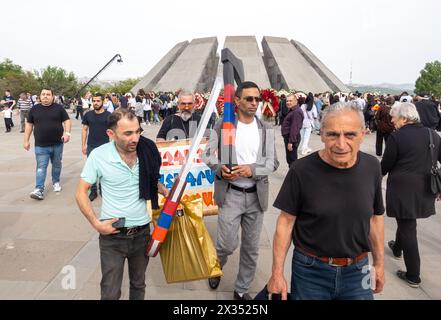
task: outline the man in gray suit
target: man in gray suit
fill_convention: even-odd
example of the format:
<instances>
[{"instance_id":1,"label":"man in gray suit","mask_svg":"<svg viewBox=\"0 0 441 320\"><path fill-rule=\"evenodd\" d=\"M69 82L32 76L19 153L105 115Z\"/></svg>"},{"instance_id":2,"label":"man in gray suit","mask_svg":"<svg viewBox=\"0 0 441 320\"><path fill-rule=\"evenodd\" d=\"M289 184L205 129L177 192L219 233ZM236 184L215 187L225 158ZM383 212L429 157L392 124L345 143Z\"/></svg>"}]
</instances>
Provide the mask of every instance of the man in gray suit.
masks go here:
<instances>
[{"instance_id":1,"label":"man in gray suit","mask_svg":"<svg viewBox=\"0 0 441 320\"><path fill-rule=\"evenodd\" d=\"M268 175L276 170L279 165L276 154L274 136L274 130L255 116L258 104L261 100L259 87L254 82L243 82L236 90L235 103L237 107L237 119L235 123L235 143L232 155L232 169L228 169L228 148L224 148L221 139L222 120L217 122L210 136L210 140L203 157L205 163L216 173L214 198L219 208L216 250L222 267L226 264L229 255L233 254L239 243L239 227L242 228L239 270L235 284L234 298L238 300L247 300L251 299L248 291L255 276L258 254L258 247L263 220L263 213L267 210L269 189ZM220 277L209 278L209 284L212 289L216 289L220 282Z\"/></svg>"}]
</instances>

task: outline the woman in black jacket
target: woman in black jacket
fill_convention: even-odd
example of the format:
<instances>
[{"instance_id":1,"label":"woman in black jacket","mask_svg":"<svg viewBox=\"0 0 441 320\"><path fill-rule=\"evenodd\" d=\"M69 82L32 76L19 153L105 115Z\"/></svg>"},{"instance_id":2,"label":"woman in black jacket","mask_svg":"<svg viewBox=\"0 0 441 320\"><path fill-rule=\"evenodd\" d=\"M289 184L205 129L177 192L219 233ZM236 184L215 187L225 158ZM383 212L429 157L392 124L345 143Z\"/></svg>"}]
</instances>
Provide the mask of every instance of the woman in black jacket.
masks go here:
<instances>
[{"instance_id":1,"label":"woman in black jacket","mask_svg":"<svg viewBox=\"0 0 441 320\"><path fill-rule=\"evenodd\" d=\"M388 242L395 258L401 260L402 252L407 271L397 270L397 276L415 289L421 283L420 274L420 261L417 238L417 224L416 219L425 218L435 214L435 196L430 192L430 173L432 162L429 146L430 142L429 131L433 136L435 156L441 162L440 145L440 138L436 132L423 126L420 122L420 118L415 106L410 103L396 103L391 110L392 122L397 130L390 135L386 143L386 148L381 163L383 175L389 174L387 181L386 200L387 216L396 218L397 224L396 239Z\"/></svg>"}]
</instances>

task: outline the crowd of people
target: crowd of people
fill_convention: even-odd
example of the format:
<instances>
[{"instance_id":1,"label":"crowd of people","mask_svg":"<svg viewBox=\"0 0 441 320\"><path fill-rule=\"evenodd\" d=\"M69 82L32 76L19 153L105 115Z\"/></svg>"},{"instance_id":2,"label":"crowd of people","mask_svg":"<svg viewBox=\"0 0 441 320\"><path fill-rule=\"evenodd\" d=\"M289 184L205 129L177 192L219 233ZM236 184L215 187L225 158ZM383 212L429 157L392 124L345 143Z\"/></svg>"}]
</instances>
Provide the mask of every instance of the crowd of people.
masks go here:
<instances>
[{"instance_id":1,"label":"crowd of people","mask_svg":"<svg viewBox=\"0 0 441 320\"><path fill-rule=\"evenodd\" d=\"M433 147L435 161L441 161L440 136L433 131L440 126L439 101L427 95L411 97L405 91L400 97L356 93L347 95L300 94L292 93L282 96L275 125L280 125L289 169L273 206L281 211L274 236L272 273L267 286L268 292L281 294L285 299L289 291L283 272L286 255L291 243L294 247L290 290L294 299L373 299L373 293L381 292L385 283L384 272L384 213L397 220L396 238L386 243L395 259L404 258L406 270L398 270L395 275L412 287L419 287L421 282L416 220L435 214L435 199L440 196L429 191L430 171L433 164L429 146ZM160 124L155 142L193 138L201 119L194 92L181 90L176 94L153 94L140 90L136 95L90 94L70 101L75 108L76 118L82 122L82 151L87 157L76 192L76 199L80 210L99 234L102 275L101 299L120 299L125 259L129 262L130 299L143 299L145 294L145 274L148 263L145 248L150 239L150 217L147 213L146 200L152 200L152 208L158 208L158 192L166 197L170 192L159 181L161 159L155 143L142 136L142 125ZM213 117L209 141L202 160L215 172L214 197L219 208L216 250L221 267L225 266L230 255L240 246L240 259L232 298L239 300L251 300L249 290L255 277L264 212L269 206L269 177L279 166L275 144L280 135L274 135L274 126L257 114L262 102L260 87L250 81L245 81L236 89L234 101L237 117L234 149L231 154L218 140L222 135L222 118ZM10 132L12 125L12 109L17 105L21 115L24 149L30 151L32 132L35 139L36 182L30 198L44 200L47 168L52 163L52 184L55 192L61 192L62 148L70 141L72 121L61 101L50 88L44 88L36 98L29 94L21 94L17 103L8 90L3 99L6 131ZM373 132L377 133L376 158L359 150L365 135ZM363 285L371 251L375 273L372 287ZM320 135L324 147L313 152L309 145L310 135L315 132ZM102 198L101 214L96 214L91 204L100 194ZM387 175L386 207L383 203L381 181ZM222 277L215 277L208 280L211 289L217 290ZM230 153L232 166L224 162ZM316 201L315 194L321 194L321 201ZM298 160L298 149L303 157Z\"/></svg>"},{"instance_id":2,"label":"crowd of people","mask_svg":"<svg viewBox=\"0 0 441 320\"><path fill-rule=\"evenodd\" d=\"M139 120L147 125L158 124L162 121L169 115L176 113L177 109L177 93L159 93L149 92L147 93L141 89L134 95L130 92L124 94L108 93L104 94L104 109L111 113L119 107L126 108L134 113ZM76 113L75 118L82 120L84 113L92 109L92 98L93 96L91 92L88 92L81 97L71 99L70 104L71 109Z\"/></svg>"}]
</instances>

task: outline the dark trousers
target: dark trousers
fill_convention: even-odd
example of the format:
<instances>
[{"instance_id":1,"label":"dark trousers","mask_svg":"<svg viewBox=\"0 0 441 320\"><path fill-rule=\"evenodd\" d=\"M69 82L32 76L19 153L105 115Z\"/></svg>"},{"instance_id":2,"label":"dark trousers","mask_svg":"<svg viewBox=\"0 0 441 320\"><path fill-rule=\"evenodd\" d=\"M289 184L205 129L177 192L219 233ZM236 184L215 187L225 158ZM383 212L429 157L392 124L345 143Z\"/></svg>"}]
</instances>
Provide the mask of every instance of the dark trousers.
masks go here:
<instances>
[{"instance_id":1,"label":"dark trousers","mask_svg":"<svg viewBox=\"0 0 441 320\"><path fill-rule=\"evenodd\" d=\"M91 146L87 146L87 158L90 154L96 147ZM98 182L94 184L91 187L91 193L97 193L97 188L98 190L97 186ZM101 185L100 187L100 193L101 191Z\"/></svg>"},{"instance_id":2,"label":"dark trousers","mask_svg":"<svg viewBox=\"0 0 441 320\"><path fill-rule=\"evenodd\" d=\"M117 234L115 235L100 235L99 240L102 277L101 284L101 300L118 300L121 296L121 288L123 277L125 260L127 259L128 265L130 288L129 300L144 300L145 296L145 275L149 259L145 252L145 248L150 239L150 232L148 227L134 235Z\"/></svg>"},{"instance_id":3,"label":"dark trousers","mask_svg":"<svg viewBox=\"0 0 441 320\"><path fill-rule=\"evenodd\" d=\"M275 118L274 116L275 120L275 126L280 125L280 121L278 120L280 120L279 113L276 113Z\"/></svg>"},{"instance_id":4,"label":"dark trousers","mask_svg":"<svg viewBox=\"0 0 441 320\"><path fill-rule=\"evenodd\" d=\"M80 119L83 120L83 108L81 107L82 108L77 107L76 112L76 116L74 117L78 120L79 115L80 117Z\"/></svg>"},{"instance_id":5,"label":"dark trousers","mask_svg":"<svg viewBox=\"0 0 441 320\"><path fill-rule=\"evenodd\" d=\"M378 156L382 156L383 150L383 139L385 144L386 144L388 138L390 134L391 133L383 133L378 130L377 129L376 136L376 155Z\"/></svg>"},{"instance_id":6,"label":"dark trousers","mask_svg":"<svg viewBox=\"0 0 441 320\"><path fill-rule=\"evenodd\" d=\"M406 275L409 280L417 283L421 282L420 275L420 260L417 237L417 223L416 219L397 219L397 227L395 245L393 249L395 255L401 255L401 252L403 252L403 256L406 268Z\"/></svg>"},{"instance_id":7,"label":"dark trousers","mask_svg":"<svg viewBox=\"0 0 441 320\"><path fill-rule=\"evenodd\" d=\"M11 130L11 126L12 128L13 126L12 118L4 118L5 125L7 133L8 132L12 131Z\"/></svg>"},{"instance_id":8,"label":"dark trousers","mask_svg":"<svg viewBox=\"0 0 441 320\"><path fill-rule=\"evenodd\" d=\"M293 150L291 151L288 150L288 144L289 140L288 136L283 136L285 146L286 158L287 163L289 167L290 167L293 162L297 160L297 157L298 143L293 144Z\"/></svg>"}]
</instances>

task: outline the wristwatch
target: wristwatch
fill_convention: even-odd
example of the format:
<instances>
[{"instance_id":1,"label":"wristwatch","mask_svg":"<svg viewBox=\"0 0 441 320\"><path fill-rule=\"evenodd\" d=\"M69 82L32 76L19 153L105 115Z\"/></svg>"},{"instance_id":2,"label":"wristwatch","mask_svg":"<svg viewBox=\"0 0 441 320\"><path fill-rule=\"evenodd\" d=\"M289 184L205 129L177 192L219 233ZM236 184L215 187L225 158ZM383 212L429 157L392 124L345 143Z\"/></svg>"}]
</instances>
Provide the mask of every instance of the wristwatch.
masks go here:
<instances>
[{"instance_id":1,"label":"wristwatch","mask_svg":"<svg viewBox=\"0 0 441 320\"><path fill-rule=\"evenodd\" d=\"M72 133L68 132L63 133L69 136L71 136L71 134Z\"/></svg>"}]
</instances>

